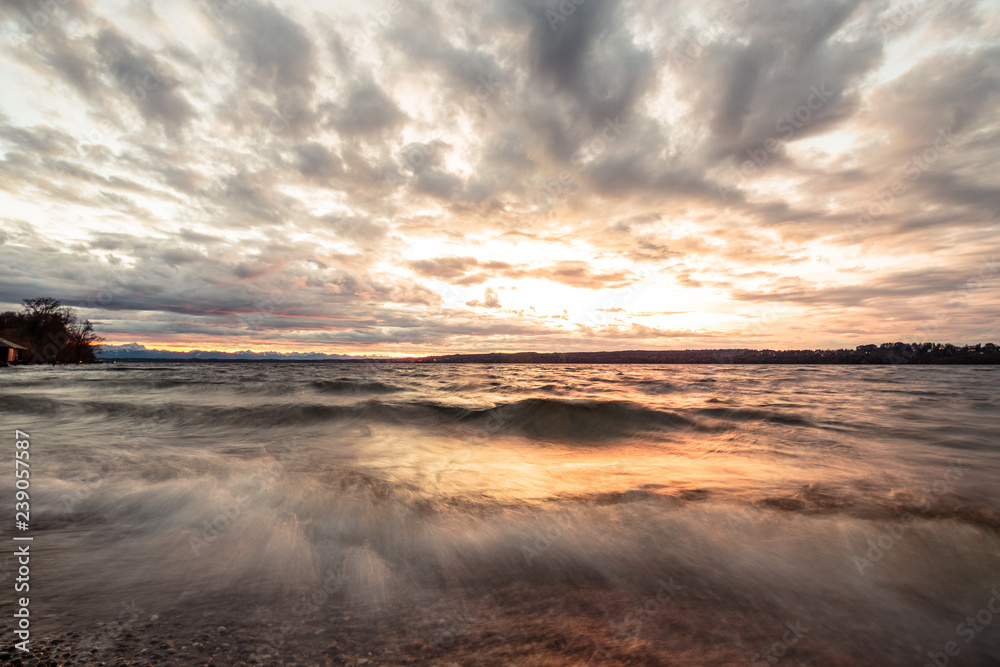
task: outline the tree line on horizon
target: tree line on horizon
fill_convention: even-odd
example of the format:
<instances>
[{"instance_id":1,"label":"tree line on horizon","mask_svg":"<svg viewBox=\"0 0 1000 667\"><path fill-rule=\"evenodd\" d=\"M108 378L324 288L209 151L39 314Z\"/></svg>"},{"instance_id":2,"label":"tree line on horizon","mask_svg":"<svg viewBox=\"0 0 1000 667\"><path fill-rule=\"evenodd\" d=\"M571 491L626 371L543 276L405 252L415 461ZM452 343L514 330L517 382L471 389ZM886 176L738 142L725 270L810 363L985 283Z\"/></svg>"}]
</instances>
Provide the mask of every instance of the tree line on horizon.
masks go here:
<instances>
[{"instance_id":1,"label":"tree line on horizon","mask_svg":"<svg viewBox=\"0 0 1000 667\"><path fill-rule=\"evenodd\" d=\"M554 353L523 352L509 353L461 354L398 359L393 361L420 363L579 363L602 364L815 364L886 365L909 364L1000 364L1000 347L993 343L960 346L938 343L895 343L860 345L853 349L815 350L725 349L685 350L642 350Z\"/></svg>"},{"instance_id":2,"label":"tree line on horizon","mask_svg":"<svg viewBox=\"0 0 1000 667\"><path fill-rule=\"evenodd\" d=\"M23 300L22 311L0 311L0 337L28 349L22 356L22 363L96 363L97 348L103 339L95 333L93 325L89 320L79 320L74 309L62 305L58 300L48 297L38 297Z\"/></svg>"}]
</instances>

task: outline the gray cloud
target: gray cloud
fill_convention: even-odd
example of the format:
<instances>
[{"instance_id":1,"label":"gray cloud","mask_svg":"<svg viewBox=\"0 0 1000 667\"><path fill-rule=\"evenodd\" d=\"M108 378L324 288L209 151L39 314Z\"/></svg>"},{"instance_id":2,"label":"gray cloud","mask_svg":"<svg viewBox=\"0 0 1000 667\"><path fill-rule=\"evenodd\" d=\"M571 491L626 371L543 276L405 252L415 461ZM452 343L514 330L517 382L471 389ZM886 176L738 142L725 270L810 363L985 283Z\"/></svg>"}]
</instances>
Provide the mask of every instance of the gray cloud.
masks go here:
<instances>
[{"instance_id":1,"label":"gray cloud","mask_svg":"<svg viewBox=\"0 0 1000 667\"><path fill-rule=\"evenodd\" d=\"M372 82L368 81L358 85L351 90L344 106L332 105L328 112L330 116L329 124L340 132L347 135L372 133L394 127L405 119L405 115L387 94Z\"/></svg>"},{"instance_id":2,"label":"gray cloud","mask_svg":"<svg viewBox=\"0 0 1000 667\"><path fill-rule=\"evenodd\" d=\"M160 122L170 131L176 133L194 116L194 109L183 94L179 80L167 65L159 60L147 50L138 46L114 28L106 28L100 32L95 41L95 50L120 92L124 93L136 106L147 122Z\"/></svg>"},{"instance_id":3,"label":"gray cloud","mask_svg":"<svg viewBox=\"0 0 1000 667\"><path fill-rule=\"evenodd\" d=\"M0 195L11 212L0 230L0 301L47 293L83 307L116 337L135 332L149 338L276 340L288 345L437 346L450 339L471 349L490 349L489 336L509 336L532 348L603 345L617 339L656 345L685 340L718 342L762 305L784 303L834 338L887 327L880 311L907 327L997 253L1000 64L987 1L929 5L897 26L886 23L898 8L892 2L713 0L695 5L641 1L437 3L409 0L385 20L333 10L247 0L219 12L203 4L199 23L182 34L155 2L118 14L78 0L62 3L41 27L24 28L39 5L9 0L0 11L14 38L0 56L0 72L15 84L0 105ZM948 320L952 338L983 329L992 307L982 298L966 300ZM706 300L729 321L674 326ZM616 324L598 325L586 319L595 302ZM798 322L773 336L809 334ZM525 279L552 288L528 295ZM858 322L838 322L836 311L851 312ZM114 295L107 305L92 300L103 291ZM935 149L941 131L956 140Z\"/></svg>"}]
</instances>

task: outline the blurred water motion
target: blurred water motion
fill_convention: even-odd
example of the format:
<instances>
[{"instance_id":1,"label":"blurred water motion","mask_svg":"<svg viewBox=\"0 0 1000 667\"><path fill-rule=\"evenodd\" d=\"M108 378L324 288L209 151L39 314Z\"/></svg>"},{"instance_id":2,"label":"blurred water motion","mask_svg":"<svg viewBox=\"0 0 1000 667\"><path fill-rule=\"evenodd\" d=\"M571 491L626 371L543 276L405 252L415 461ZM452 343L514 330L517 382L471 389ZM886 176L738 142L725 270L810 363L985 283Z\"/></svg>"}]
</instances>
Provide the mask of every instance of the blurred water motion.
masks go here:
<instances>
[{"instance_id":1,"label":"blurred water motion","mask_svg":"<svg viewBox=\"0 0 1000 667\"><path fill-rule=\"evenodd\" d=\"M792 622L809 628L783 658L791 664L920 664L950 640L962 646L961 664L998 664L1000 632L987 627L966 645L955 626L984 605L1000 581L1000 408L996 396L998 369L990 367L584 366L366 364L119 364L85 368L16 368L0 374L0 410L6 428L31 432L34 536L32 614L54 627L117 615L123 601L138 600L144 609L198 618L274 614L325 589L309 623L336 626L346 618L392 623L404 637L436 632L437 644L486 652L484 632L501 627L511 642L535 643L532 627L563 639L546 649L567 663L622 664L663 659L720 664L765 660ZM427 612L445 616L445 630L428 630ZM13 496L12 475L2 479L4 497Z\"/></svg>"}]
</instances>

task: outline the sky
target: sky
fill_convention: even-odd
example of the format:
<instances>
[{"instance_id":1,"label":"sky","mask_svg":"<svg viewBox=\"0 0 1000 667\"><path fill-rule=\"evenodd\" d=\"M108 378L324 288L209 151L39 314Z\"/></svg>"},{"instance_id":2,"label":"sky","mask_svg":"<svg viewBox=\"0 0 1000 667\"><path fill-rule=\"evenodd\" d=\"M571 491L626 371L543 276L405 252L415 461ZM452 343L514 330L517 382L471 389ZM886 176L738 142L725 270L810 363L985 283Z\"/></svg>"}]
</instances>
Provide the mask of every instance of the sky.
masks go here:
<instances>
[{"instance_id":1,"label":"sky","mask_svg":"<svg viewBox=\"0 0 1000 667\"><path fill-rule=\"evenodd\" d=\"M479 0L276 3L247 0L0 0L0 309L13 309L26 297L51 296L77 309L111 345L134 342L161 349L263 350L392 355L468 352L726 348L837 348L892 341L972 343L1000 340L1000 2L788 0Z\"/></svg>"}]
</instances>

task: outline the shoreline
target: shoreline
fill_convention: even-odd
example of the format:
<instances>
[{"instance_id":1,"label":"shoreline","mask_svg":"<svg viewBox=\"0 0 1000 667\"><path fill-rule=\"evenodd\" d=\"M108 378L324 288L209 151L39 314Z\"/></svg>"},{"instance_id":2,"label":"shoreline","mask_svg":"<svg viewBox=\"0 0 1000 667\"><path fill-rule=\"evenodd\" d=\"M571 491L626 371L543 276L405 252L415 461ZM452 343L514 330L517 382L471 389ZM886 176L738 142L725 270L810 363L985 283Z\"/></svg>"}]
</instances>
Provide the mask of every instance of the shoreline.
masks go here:
<instances>
[{"instance_id":1,"label":"shoreline","mask_svg":"<svg viewBox=\"0 0 1000 667\"><path fill-rule=\"evenodd\" d=\"M362 611L335 597L292 622L283 624L274 605L258 604L241 614L206 610L192 623L199 610L179 608L158 614L136 613L136 617L43 633L27 655L4 647L0 659L11 665L161 665L306 666L397 667L416 665L477 667L590 665L604 667L668 665L746 665L763 656L789 632L780 614L766 614L748 598L720 606L709 591L678 588L679 592L639 597L601 585L581 587L579 581L539 586L522 581L488 593L468 591L424 605L407 604L405 609ZM820 664L838 667L891 664L900 654L877 649L878 632L858 640L848 656L843 643L817 639L813 621L788 620L798 633L782 650L784 664Z\"/></svg>"}]
</instances>

